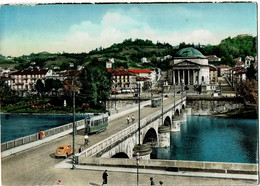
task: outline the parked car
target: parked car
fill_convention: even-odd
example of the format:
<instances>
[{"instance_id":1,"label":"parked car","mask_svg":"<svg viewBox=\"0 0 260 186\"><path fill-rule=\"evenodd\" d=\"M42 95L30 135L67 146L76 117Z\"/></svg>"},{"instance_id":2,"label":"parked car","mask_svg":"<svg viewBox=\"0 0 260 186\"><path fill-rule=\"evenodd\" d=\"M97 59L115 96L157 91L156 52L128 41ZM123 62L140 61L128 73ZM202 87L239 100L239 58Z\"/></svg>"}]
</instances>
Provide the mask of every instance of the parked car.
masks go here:
<instances>
[{"instance_id":1,"label":"parked car","mask_svg":"<svg viewBox=\"0 0 260 186\"><path fill-rule=\"evenodd\" d=\"M65 157L65 158L73 153L73 149L71 145L66 145L67 144L63 145L59 145L55 153L55 157Z\"/></svg>"}]
</instances>

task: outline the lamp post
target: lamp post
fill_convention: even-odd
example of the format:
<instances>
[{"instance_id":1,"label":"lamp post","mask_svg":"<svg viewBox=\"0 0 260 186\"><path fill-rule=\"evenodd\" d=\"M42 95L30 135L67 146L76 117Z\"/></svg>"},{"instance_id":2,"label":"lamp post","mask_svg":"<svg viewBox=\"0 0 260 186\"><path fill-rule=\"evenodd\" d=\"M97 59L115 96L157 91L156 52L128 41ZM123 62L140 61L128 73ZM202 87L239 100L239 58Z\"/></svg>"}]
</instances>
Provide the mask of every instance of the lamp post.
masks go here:
<instances>
[{"instance_id":1,"label":"lamp post","mask_svg":"<svg viewBox=\"0 0 260 186\"><path fill-rule=\"evenodd\" d=\"M71 168L72 170L75 169L75 81L74 76L72 80L73 96L73 155L72 164L72 168Z\"/></svg>"},{"instance_id":2,"label":"lamp post","mask_svg":"<svg viewBox=\"0 0 260 186\"><path fill-rule=\"evenodd\" d=\"M77 72L72 70L71 71L67 71L66 75L71 78L72 95L73 107L72 105L73 115L73 140L72 138L73 142L73 151L72 166L71 168L72 170L75 169L75 138L76 130L75 115L75 78L77 74Z\"/></svg>"},{"instance_id":3,"label":"lamp post","mask_svg":"<svg viewBox=\"0 0 260 186\"><path fill-rule=\"evenodd\" d=\"M138 108L138 115L139 119L138 124L138 135L139 133L138 139L139 137L138 141L138 145L141 145L140 138L141 138L140 135L141 135L140 132L141 127L139 126L141 125L140 122L141 118L140 103L140 82L138 85L138 101L139 99L138 103L139 101Z\"/></svg>"},{"instance_id":4,"label":"lamp post","mask_svg":"<svg viewBox=\"0 0 260 186\"><path fill-rule=\"evenodd\" d=\"M138 151L136 157L137 171L137 186L139 185L139 167L140 159L140 155Z\"/></svg>"},{"instance_id":5,"label":"lamp post","mask_svg":"<svg viewBox=\"0 0 260 186\"><path fill-rule=\"evenodd\" d=\"M162 84L162 86L162 126L163 124L163 95L164 89Z\"/></svg>"}]
</instances>

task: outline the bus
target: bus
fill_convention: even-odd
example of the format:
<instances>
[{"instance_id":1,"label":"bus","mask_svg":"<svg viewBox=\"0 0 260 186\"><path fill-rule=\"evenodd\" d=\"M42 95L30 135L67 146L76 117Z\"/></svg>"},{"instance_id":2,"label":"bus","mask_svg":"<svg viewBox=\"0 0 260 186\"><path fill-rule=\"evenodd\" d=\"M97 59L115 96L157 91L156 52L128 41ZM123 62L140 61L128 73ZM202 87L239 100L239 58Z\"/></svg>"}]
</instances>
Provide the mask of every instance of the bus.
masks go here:
<instances>
[{"instance_id":1,"label":"bus","mask_svg":"<svg viewBox=\"0 0 260 186\"><path fill-rule=\"evenodd\" d=\"M160 106L162 102L162 99L160 98L155 98L151 100L151 106L154 107Z\"/></svg>"},{"instance_id":2,"label":"bus","mask_svg":"<svg viewBox=\"0 0 260 186\"><path fill-rule=\"evenodd\" d=\"M102 114L95 114L90 116L86 118L85 119L85 134L97 133L102 131L106 130L106 129L108 126L108 114L104 113L100 113Z\"/></svg>"}]
</instances>

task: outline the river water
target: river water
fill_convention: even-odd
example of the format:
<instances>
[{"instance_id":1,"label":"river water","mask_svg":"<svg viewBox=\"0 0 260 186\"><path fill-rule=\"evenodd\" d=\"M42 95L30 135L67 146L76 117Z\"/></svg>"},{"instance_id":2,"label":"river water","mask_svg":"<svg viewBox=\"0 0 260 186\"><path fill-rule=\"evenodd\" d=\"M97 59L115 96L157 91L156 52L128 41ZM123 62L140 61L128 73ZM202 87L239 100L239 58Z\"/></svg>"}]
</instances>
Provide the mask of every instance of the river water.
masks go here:
<instances>
[{"instance_id":1,"label":"river water","mask_svg":"<svg viewBox=\"0 0 260 186\"><path fill-rule=\"evenodd\" d=\"M18 114L0 114L1 118L1 143L12 140L29 135L36 133L37 133L42 130L46 130L66 124L70 123L74 120L73 119L72 115L38 115ZM75 118L76 121L84 118L88 115L76 115Z\"/></svg>"},{"instance_id":2,"label":"river water","mask_svg":"<svg viewBox=\"0 0 260 186\"><path fill-rule=\"evenodd\" d=\"M163 159L195 161L227 162L248 163L258 163L258 120L246 119L235 119L217 118L197 116L187 116L187 122L181 124L181 132L171 132L170 147L166 148L154 148L151 157L155 159Z\"/></svg>"}]
</instances>

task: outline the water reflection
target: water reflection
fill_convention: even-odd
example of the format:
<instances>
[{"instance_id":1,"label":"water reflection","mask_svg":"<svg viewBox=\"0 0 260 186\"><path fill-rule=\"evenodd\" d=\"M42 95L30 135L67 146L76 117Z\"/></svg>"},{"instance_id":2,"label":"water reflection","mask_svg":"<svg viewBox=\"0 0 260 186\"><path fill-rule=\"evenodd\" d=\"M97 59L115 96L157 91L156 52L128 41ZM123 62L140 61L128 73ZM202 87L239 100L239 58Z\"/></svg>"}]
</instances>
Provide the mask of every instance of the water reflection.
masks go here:
<instances>
[{"instance_id":1,"label":"water reflection","mask_svg":"<svg viewBox=\"0 0 260 186\"><path fill-rule=\"evenodd\" d=\"M152 157L156 157L159 159L188 160L195 161L204 161L225 162L254 163L258 162L258 147L258 120L238 119L234 119L214 118L194 116L189 116L187 119L187 123L181 125L181 131L171 133L171 139L170 154L164 154L167 153L165 149L158 148L154 149Z\"/></svg>"}]
</instances>

